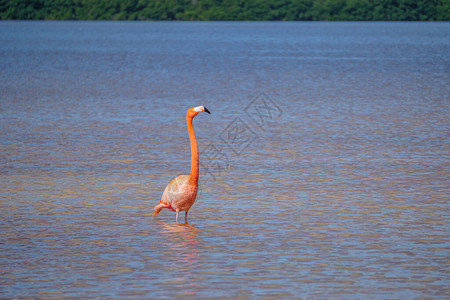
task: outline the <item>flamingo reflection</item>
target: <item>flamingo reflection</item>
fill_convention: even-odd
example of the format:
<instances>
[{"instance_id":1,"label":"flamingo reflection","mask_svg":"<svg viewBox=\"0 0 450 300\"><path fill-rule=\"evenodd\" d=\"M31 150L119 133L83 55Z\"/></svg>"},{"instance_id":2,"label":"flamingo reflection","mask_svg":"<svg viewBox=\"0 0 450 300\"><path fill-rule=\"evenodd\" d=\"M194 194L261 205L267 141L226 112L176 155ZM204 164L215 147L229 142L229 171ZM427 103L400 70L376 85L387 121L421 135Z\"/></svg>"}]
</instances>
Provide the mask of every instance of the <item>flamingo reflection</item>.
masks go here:
<instances>
[{"instance_id":1,"label":"flamingo reflection","mask_svg":"<svg viewBox=\"0 0 450 300\"><path fill-rule=\"evenodd\" d=\"M165 235L168 246L166 253L177 257L177 261L182 261L184 266L188 269L194 269L198 268L200 264L199 260L201 255L200 254L201 243L198 238L198 234L202 230L197 226L185 223L169 223L164 220L153 220L162 228L158 231Z\"/></svg>"}]
</instances>

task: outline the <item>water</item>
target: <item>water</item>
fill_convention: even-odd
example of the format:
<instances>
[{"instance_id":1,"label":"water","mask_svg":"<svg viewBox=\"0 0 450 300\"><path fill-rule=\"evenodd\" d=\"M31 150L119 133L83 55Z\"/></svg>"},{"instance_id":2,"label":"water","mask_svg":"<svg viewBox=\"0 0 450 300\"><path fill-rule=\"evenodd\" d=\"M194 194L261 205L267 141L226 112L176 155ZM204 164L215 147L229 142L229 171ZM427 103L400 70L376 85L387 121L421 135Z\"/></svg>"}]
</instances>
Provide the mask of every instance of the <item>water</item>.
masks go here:
<instances>
[{"instance_id":1,"label":"water","mask_svg":"<svg viewBox=\"0 0 450 300\"><path fill-rule=\"evenodd\" d=\"M0 296L6 298L184 298L279 299L450 298L449 256L449 101L450 25L446 23L327 23L69 22L0 22L0 200ZM154 219L152 213L167 183L176 175L189 173L189 144L185 121L185 110L196 105L206 105L213 113L199 115L194 121L201 154L201 190L187 223L175 224L175 214L165 209Z\"/></svg>"}]
</instances>

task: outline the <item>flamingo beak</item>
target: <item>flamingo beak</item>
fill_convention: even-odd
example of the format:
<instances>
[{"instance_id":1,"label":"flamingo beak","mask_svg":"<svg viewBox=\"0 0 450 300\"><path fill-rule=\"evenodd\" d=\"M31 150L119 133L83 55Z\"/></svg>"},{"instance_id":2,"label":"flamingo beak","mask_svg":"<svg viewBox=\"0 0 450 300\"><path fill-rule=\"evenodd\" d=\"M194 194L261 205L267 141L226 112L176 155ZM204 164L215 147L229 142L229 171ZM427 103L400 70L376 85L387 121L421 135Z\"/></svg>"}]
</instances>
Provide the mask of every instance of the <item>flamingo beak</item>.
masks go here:
<instances>
[{"instance_id":1,"label":"flamingo beak","mask_svg":"<svg viewBox=\"0 0 450 300\"><path fill-rule=\"evenodd\" d=\"M209 110L205 107L204 106L204 111L208 113L209 114L211 114Z\"/></svg>"}]
</instances>

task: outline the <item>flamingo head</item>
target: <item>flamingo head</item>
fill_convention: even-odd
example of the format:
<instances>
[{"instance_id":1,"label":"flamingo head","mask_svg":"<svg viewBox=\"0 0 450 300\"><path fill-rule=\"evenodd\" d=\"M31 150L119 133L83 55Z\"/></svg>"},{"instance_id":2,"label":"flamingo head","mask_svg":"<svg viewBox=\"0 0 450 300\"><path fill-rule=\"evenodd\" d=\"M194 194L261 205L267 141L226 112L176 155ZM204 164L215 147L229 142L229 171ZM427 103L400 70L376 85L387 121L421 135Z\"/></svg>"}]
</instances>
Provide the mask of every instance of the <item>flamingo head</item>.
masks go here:
<instances>
[{"instance_id":1,"label":"flamingo head","mask_svg":"<svg viewBox=\"0 0 450 300\"><path fill-rule=\"evenodd\" d=\"M191 108L187 111L187 117L194 118L198 113L203 112L208 112L206 113L210 114L210 111L204 106L199 106Z\"/></svg>"}]
</instances>

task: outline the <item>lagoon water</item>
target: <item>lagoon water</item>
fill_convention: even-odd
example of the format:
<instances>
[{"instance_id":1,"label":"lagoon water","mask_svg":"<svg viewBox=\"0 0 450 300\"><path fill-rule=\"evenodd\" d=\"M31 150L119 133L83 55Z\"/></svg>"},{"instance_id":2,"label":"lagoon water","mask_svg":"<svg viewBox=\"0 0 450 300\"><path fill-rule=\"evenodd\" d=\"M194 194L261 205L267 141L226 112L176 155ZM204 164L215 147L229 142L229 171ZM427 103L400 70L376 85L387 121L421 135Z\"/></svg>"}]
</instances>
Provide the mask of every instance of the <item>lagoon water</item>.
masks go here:
<instances>
[{"instance_id":1,"label":"lagoon water","mask_svg":"<svg viewBox=\"0 0 450 300\"><path fill-rule=\"evenodd\" d=\"M450 23L389 23L129 22L0 22L0 298L45 298L224 299L406 299L421 298L450 298L450 187L450 89ZM201 155L201 190L187 222L175 223L175 214L165 209L155 218L151 215L167 183L176 175L189 173L190 152L185 120L186 109L205 104L213 114L200 114L194 121Z\"/></svg>"}]
</instances>

